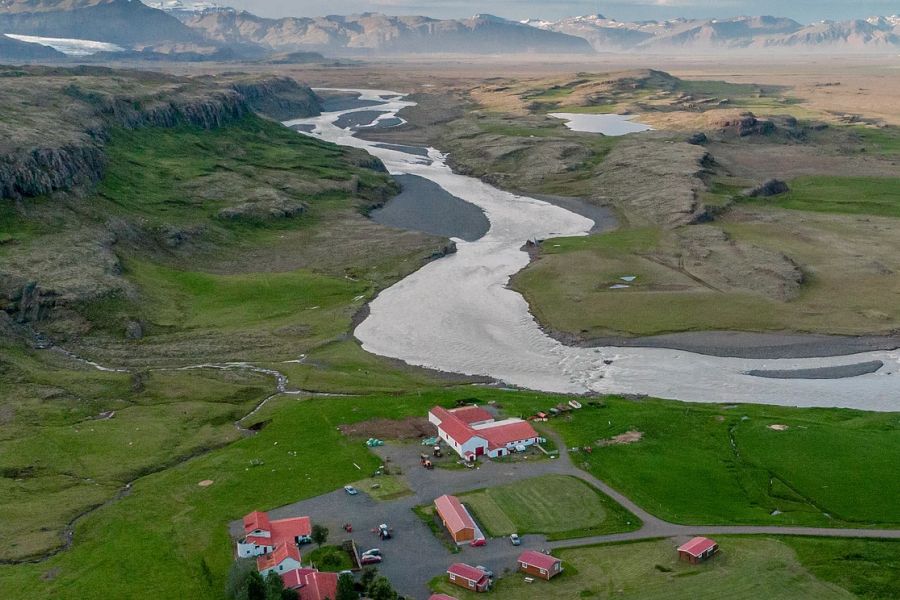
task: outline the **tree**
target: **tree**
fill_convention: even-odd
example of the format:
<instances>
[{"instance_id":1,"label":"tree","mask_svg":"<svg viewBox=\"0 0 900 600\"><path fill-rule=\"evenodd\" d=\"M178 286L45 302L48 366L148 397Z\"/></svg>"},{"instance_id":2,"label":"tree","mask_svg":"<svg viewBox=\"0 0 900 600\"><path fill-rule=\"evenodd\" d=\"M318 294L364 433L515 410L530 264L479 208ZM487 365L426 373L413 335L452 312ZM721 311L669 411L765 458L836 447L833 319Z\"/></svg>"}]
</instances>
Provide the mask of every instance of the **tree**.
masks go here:
<instances>
[{"instance_id":1,"label":"tree","mask_svg":"<svg viewBox=\"0 0 900 600\"><path fill-rule=\"evenodd\" d=\"M380 576L374 580L367 590L367 594L371 600L397 600L398 595L387 578L383 576Z\"/></svg>"},{"instance_id":2,"label":"tree","mask_svg":"<svg viewBox=\"0 0 900 600\"><path fill-rule=\"evenodd\" d=\"M368 590L372 583L376 577L377 573L377 569L371 566L367 566L363 568L360 578L360 583L362 591Z\"/></svg>"},{"instance_id":3,"label":"tree","mask_svg":"<svg viewBox=\"0 0 900 600\"><path fill-rule=\"evenodd\" d=\"M329 534L328 528L319 524L313 526L311 534L312 540L320 547L327 541Z\"/></svg>"},{"instance_id":4,"label":"tree","mask_svg":"<svg viewBox=\"0 0 900 600\"><path fill-rule=\"evenodd\" d=\"M255 570L255 561L251 559L239 559L232 564L229 571L226 589L226 598L233 600L238 600L246 598L248 576Z\"/></svg>"},{"instance_id":5,"label":"tree","mask_svg":"<svg viewBox=\"0 0 900 600\"><path fill-rule=\"evenodd\" d=\"M256 571L251 571L247 579L246 586L246 600L267 600L267 587L261 575Z\"/></svg>"},{"instance_id":6,"label":"tree","mask_svg":"<svg viewBox=\"0 0 900 600\"><path fill-rule=\"evenodd\" d=\"M351 574L341 574L338 579L336 596L335 600L358 600L359 595L355 588L354 580Z\"/></svg>"},{"instance_id":7,"label":"tree","mask_svg":"<svg viewBox=\"0 0 900 600\"><path fill-rule=\"evenodd\" d=\"M265 579L266 594L265 596L266 600L282 600L284 590L284 583L281 577L274 571L270 571Z\"/></svg>"}]
</instances>

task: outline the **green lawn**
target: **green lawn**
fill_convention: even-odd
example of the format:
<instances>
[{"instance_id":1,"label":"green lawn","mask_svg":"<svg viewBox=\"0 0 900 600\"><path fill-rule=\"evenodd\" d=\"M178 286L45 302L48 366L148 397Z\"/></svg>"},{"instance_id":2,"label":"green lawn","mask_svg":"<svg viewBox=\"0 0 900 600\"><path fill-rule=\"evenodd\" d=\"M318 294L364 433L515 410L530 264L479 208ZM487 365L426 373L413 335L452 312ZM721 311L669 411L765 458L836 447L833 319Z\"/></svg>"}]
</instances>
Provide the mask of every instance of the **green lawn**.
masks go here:
<instances>
[{"instance_id":1,"label":"green lawn","mask_svg":"<svg viewBox=\"0 0 900 600\"><path fill-rule=\"evenodd\" d=\"M705 564L692 565L678 560L675 542L666 540L587 547L560 551L556 554L563 559L564 573L548 582L539 580L527 584L521 574L505 573L488 596L500 600L532 597L553 598L592 598L598 600L620 598L643 600L690 600L727 598L753 600L764 598L775 600L835 600L856 598L853 593L826 579L817 577L816 569L811 567L793 550L793 539L719 537L721 552ZM466 600L482 597L451 585L443 577L434 581L433 588ZM862 597L885 599L896 597L888 593ZM883 561L878 564L882 574L890 567L890 562ZM809 540L810 549L817 548L821 541Z\"/></svg>"},{"instance_id":2,"label":"green lawn","mask_svg":"<svg viewBox=\"0 0 900 600\"><path fill-rule=\"evenodd\" d=\"M545 533L552 539L561 539L633 530L639 528L640 521L606 496L582 481L573 477L558 475L548 475L511 484L493 487L463 495L462 500L473 512L476 519L489 535L496 537L517 533Z\"/></svg>"},{"instance_id":3,"label":"green lawn","mask_svg":"<svg viewBox=\"0 0 900 600\"><path fill-rule=\"evenodd\" d=\"M321 571L334 572L351 569L354 565L347 551L339 546L333 546L327 545L315 549L308 553L303 555L304 563L308 563L313 565Z\"/></svg>"},{"instance_id":4,"label":"green lawn","mask_svg":"<svg viewBox=\"0 0 900 600\"><path fill-rule=\"evenodd\" d=\"M592 454L573 454L574 460L657 516L679 523L727 523L843 526L897 526L900 522L900 504L887 500L900 496L900 479L890 475L900 463L900 418L897 413L868 413L848 410L800 409L744 405L731 408L715 405L685 404L662 401L634 402L610 397L603 408L585 409L551 422L552 427L562 433L569 447L579 447L632 430L643 432L641 442L595 448ZM784 432L770 429L773 424L789 426Z\"/></svg>"},{"instance_id":5,"label":"green lawn","mask_svg":"<svg viewBox=\"0 0 900 600\"><path fill-rule=\"evenodd\" d=\"M900 177L844 177L817 176L797 178L790 182L791 192L773 198L753 200L754 202L775 205L786 209L849 214L900 217Z\"/></svg>"}]
</instances>

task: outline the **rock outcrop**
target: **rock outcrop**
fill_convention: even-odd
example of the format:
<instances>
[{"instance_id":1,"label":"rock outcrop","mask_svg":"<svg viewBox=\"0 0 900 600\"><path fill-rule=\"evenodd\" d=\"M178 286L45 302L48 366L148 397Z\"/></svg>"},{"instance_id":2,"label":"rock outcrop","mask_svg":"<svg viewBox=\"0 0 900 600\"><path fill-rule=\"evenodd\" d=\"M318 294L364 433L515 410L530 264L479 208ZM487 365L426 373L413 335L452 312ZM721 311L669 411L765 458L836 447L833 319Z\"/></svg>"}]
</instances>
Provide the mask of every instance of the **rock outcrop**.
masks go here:
<instances>
[{"instance_id":1,"label":"rock outcrop","mask_svg":"<svg viewBox=\"0 0 900 600\"><path fill-rule=\"evenodd\" d=\"M751 189L746 191L745 195L749 197L770 197L788 192L790 189L787 183L777 179L770 179Z\"/></svg>"},{"instance_id":2,"label":"rock outcrop","mask_svg":"<svg viewBox=\"0 0 900 600\"><path fill-rule=\"evenodd\" d=\"M318 115L320 110L319 100L309 87L285 77L239 79L222 83L209 79L189 80L177 79L173 90L142 95L93 90L77 81L68 84L60 91L72 103L71 114L79 120L66 143L51 145L36 131L33 139L8 147L0 146L0 199L38 196L95 182L102 176L106 162L103 150L110 127L136 128L187 125L211 129L234 122L254 112L277 119ZM59 69L59 74L92 74L107 70ZM24 77L28 77L29 71L23 70Z\"/></svg>"}]
</instances>

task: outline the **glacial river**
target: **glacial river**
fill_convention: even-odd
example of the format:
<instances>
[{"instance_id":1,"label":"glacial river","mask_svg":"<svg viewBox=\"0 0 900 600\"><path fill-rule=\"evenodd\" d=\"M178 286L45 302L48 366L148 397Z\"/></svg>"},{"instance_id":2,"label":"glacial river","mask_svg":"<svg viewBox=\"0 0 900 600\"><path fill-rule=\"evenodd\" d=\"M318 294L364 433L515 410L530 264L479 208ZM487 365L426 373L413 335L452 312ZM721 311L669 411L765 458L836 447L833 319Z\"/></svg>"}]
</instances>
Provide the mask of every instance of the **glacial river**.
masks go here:
<instances>
[{"instance_id":1,"label":"glacial river","mask_svg":"<svg viewBox=\"0 0 900 600\"><path fill-rule=\"evenodd\" d=\"M474 241L457 240L458 252L428 264L380 294L370 305L370 314L354 332L367 351L417 365L450 372L493 377L514 386L550 392L581 393L589 392L642 394L688 402L755 403L810 407L844 407L878 411L900 411L900 352L870 352L841 357L767 360L724 358L661 348L569 347L547 336L538 326L522 296L506 287L511 276L528 265L529 257L521 248L528 239L586 235L594 221L545 202L504 192L476 179L453 173L440 152L430 147L426 156L418 156L354 137L351 131L333 125L338 118L350 112L372 110L371 105L288 122L288 126L303 126L305 133L341 145L362 148L381 159L392 175L411 174L430 180L451 194L482 208L491 223L487 234ZM861 363L881 360L885 365L873 373L841 379L773 379L748 375L749 371L814 369ZM396 112L414 104L396 93L384 90L351 90L362 94L361 100L380 100L378 120L396 123Z\"/></svg>"}]
</instances>

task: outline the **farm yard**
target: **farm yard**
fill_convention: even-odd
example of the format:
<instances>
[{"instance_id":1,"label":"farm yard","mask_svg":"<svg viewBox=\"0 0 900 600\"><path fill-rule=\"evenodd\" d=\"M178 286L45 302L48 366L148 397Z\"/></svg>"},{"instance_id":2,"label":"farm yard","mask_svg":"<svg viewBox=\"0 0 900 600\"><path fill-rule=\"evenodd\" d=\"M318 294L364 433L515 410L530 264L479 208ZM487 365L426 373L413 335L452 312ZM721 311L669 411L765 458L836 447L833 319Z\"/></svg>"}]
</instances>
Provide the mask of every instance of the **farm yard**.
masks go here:
<instances>
[{"instance_id":1,"label":"farm yard","mask_svg":"<svg viewBox=\"0 0 900 600\"><path fill-rule=\"evenodd\" d=\"M640 521L610 499L581 480L565 475L546 475L510 484L491 487L464 495L461 499L473 511L478 522L492 536L498 537L516 533L543 533L550 539L562 539L637 529L640 525Z\"/></svg>"}]
</instances>

